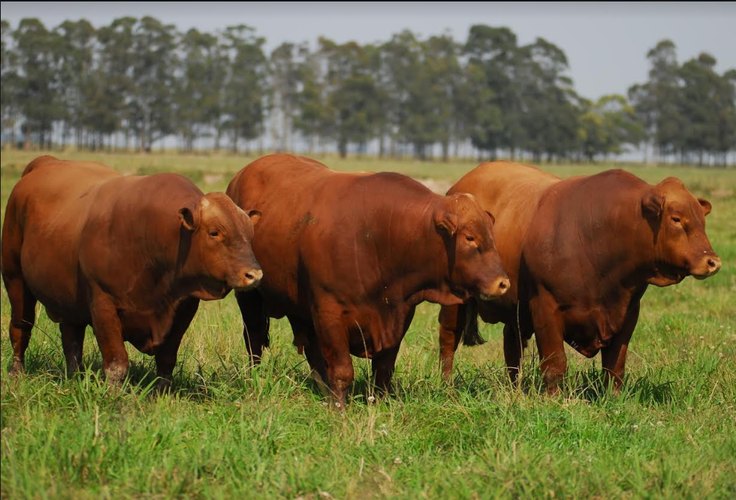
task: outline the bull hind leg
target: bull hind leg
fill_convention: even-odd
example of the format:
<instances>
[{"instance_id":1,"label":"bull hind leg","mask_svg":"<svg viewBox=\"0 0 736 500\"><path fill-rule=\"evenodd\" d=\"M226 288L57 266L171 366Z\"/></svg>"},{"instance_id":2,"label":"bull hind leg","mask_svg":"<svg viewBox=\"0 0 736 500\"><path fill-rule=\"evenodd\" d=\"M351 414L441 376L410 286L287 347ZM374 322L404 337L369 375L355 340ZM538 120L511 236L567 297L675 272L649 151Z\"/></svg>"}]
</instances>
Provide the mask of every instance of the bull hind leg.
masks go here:
<instances>
[{"instance_id":1,"label":"bull hind leg","mask_svg":"<svg viewBox=\"0 0 736 500\"><path fill-rule=\"evenodd\" d=\"M178 351L183 335L188 328L198 308L199 299L191 297L181 303L177 309L169 331L166 335L164 341L158 348L155 353L155 357L158 379L156 389L159 392L163 392L169 389L171 385L173 371L176 363Z\"/></svg>"},{"instance_id":2,"label":"bull hind leg","mask_svg":"<svg viewBox=\"0 0 736 500\"><path fill-rule=\"evenodd\" d=\"M395 363L400 347L398 344L396 347L385 349L380 352L375 354L372 361L372 368L374 384L379 393L384 394L392 392L392 379L395 369Z\"/></svg>"},{"instance_id":3,"label":"bull hind leg","mask_svg":"<svg viewBox=\"0 0 736 500\"><path fill-rule=\"evenodd\" d=\"M83 369L82 365L83 347L85 331L85 325L75 325L64 322L60 322L60 327L62 338L62 345L65 357L66 365L66 372L68 377L72 376Z\"/></svg>"},{"instance_id":4,"label":"bull hind leg","mask_svg":"<svg viewBox=\"0 0 736 500\"><path fill-rule=\"evenodd\" d=\"M4 273L5 282L11 308L11 318L9 326L9 334L13 350L13 357L9 370L9 374L17 374L23 372L25 368L25 353L27 349L35 320L35 308L37 300L29 290L21 277L9 277Z\"/></svg>"},{"instance_id":5,"label":"bull hind leg","mask_svg":"<svg viewBox=\"0 0 736 500\"><path fill-rule=\"evenodd\" d=\"M263 299L257 291L252 291L248 292L236 292L236 298L242 317L244 327L243 332L244 341L252 364L254 366L260 363L263 353L263 349L269 346L269 318L265 311L265 307Z\"/></svg>"},{"instance_id":6,"label":"bull hind leg","mask_svg":"<svg viewBox=\"0 0 736 500\"><path fill-rule=\"evenodd\" d=\"M331 396L332 394L328 383L327 366L321 351L316 343L314 338L303 345L304 354L309 364L311 370L310 375L317 385L318 388L324 396Z\"/></svg>"},{"instance_id":7,"label":"bull hind leg","mask_svg":"<svg viewBox=\"0 0 736 500\"><path fill-rule=\"evenodd\" d=\"M515 318L509 320L504 324L503 333L503 339L504 357L510 381L515 385L519 384L521 372L522 355L523 351L527 346L527 340L531 337L531 332L529 328L522 327L518 322L521 320L522 325L531 321L523 321L524 318L519 319Z\"/></svg>"}]
</instances>

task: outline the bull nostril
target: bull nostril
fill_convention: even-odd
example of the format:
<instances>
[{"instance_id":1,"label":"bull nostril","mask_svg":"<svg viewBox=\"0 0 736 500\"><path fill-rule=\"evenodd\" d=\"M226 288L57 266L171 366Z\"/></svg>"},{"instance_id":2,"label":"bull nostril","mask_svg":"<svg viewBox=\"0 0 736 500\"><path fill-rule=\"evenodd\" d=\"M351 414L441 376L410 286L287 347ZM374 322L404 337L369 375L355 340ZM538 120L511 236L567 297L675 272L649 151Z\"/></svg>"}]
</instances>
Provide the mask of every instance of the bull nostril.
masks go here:
<instances>
[{"instance_id":1,"label":"bull nostril","mask_svg":"<svg viewBox=\"0 0 736 500\"><path fill-rule=\"evenodd\" d=\"M251 281L256 281L261 279L263 274L261 270L252 270L247 272L246 271L245 276L246 280Z\"/></svg>"},{"instance_id":2,"label":"bull nostril","mask_svg":"<svg viewBox=\"0 0 736 500\"><path fill-rule=\"evenodd\" d=\"M499 282L498 287L501 290L505 290L508 288L509 284L508 280L504 279Z\"/></svg>"},{"instance_id":3,"label":"bull nostril","mask_svg":"<svg viewBox=\"0 0 736 500\"><path fill-rule=\"evenodd\" d=\"M714 270L718 270L720 267L720 261L719 259L709 258L707 261L707 265L709 269L709 270L713 271Z\"/></svg>"}]
</instances>

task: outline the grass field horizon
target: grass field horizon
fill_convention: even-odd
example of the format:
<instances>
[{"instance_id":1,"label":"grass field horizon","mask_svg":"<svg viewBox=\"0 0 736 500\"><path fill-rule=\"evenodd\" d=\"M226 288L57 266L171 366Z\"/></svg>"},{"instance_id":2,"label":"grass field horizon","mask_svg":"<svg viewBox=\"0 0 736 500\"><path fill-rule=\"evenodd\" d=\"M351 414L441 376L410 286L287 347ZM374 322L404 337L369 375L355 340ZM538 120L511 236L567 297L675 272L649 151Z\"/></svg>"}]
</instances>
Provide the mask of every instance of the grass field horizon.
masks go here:
<instances>
[{"instance_id":1,"label":"grass field horizon","mask_svg":"<svg viewBox=\"0 0 736 500\"><path fill-rule=\"evenodd\" d=\"M458 349L453 384L442 383L438 363L437 305L422 303L402 345L396 367L395 394L373 401L368 360L353 358L357 378L345 413L328 410L327 401L310 378L306 361L294 350L288 321L272 320L271 345L258 369L248 368L239 313L232 293L220 301L204 302L183 340L174 374L172 394L153 396L154 361L127 343L132 373L123 388L109 387L102 378L100 353L89 327L85 343L86 372L67 380L59 330L40 307L27 355L26 374L11 378L7 371L12 354L8 333L10 309L3 286L0 319L0 433L2 437L0 494L5 498L215 497L344 498L676 497L735 498L736 494L736 286L736 169L604 164L541 165L542 169L563 177L593 173L608 168L624 168L653 184L672 174L682 179L692 192L711 201L713 208L706 225L710 241L724 263L720 273L702 282L689 278L670 288L650 287L643 299L641 316L630 345L626 384L619 396L606 391L601 381L600 356L589 360L568 348L569 369L559 398L543 394L534 342L525 353L521 389L512 387L505 374L500 325L480 324L486 345ZM211 155L48 152L62 159L101 161L125 173L179 172L193 180L204 192L224 190L232 175L258 155ZM478 163L473 161L430 162L315 156L336 170L399 171L442 191ZM10 191L27 163L42 152L2 151L2 219Z\"/></svg>"}]
</instances>

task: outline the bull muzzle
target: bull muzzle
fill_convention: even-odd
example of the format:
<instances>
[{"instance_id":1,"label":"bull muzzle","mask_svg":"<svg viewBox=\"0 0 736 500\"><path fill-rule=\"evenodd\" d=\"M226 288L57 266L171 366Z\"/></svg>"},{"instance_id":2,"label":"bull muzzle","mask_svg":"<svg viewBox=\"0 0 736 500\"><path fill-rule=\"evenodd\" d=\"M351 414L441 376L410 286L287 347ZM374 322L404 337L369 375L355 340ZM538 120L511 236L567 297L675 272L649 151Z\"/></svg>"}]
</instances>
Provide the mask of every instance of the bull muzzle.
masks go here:
<instances>
[{"instance_id":1,"label":"bull muzzle","mask_svg":"<svg viewBox=\"0 0 736 500\"><path fill-rule=\"evenodd\" d=\"M691 269L691 275L697 279L705 279L717 273L721 267L721 259L716 255L707 255L703 257L698 266Z\"/></svg>"},{"instance_id":2,"label":"bull muzzle","mask_svg":"<svg viewBox=\"0 0 736 500\"><path fill-rule=\"evenodd\" d=\"M259 268L252 268L241 272L239 282L237 286L233 286L233 288L239 291L243 291L248 290L254 288L258 286L263 276L263 271Z\"/></svg>"},{"instance_id":3,"label":"bull muzzle","mask_svg":"<svg viewBox=\"0 0 736 500\"><path fill-rule=\"evenodd\" d=\"M486 301L493 300L498 298L504 295L510 288L510 281L508 277L504 276L505 277L500 277L491 283L493 284L486 289L481 291L479 295L480 299Z\"/></svg>"}]
</instances>

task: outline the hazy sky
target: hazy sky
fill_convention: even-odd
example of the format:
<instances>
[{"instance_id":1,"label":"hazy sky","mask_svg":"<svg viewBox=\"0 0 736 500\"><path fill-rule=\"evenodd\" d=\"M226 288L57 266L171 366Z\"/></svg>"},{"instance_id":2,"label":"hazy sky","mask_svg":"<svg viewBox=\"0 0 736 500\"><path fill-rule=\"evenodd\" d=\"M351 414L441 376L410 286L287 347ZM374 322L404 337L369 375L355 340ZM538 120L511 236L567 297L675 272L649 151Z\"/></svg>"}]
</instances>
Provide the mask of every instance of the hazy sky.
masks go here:
<instances>
[{"instance_id":1,"label":"hazy sky","mask_svg":"<svg viewBox=\"0 0 736 500\"><path fill-rule=\"evenodd\" d=\"M426 2L422 3L380 2L329 3L325 2L205 2L201 3L179 2L2 2L2 17L16 27L19 20L25 17L39 17L49 29L64 21L85 18L98 27L124 15L139 17L149 15L184 30L192 27L211 32L235 24L246 24L255 28L258 35L266 37L269 52L283 41L315 43L320 34L337 42L355 40L362 43L387 41L395 33L407 28L423 37L448 32L458 41L465 41L470 25L485 24L496 27L506 26L516 33L520 44L532 43L536 37L543 37L562 48L568 57L571 75L578 93L593 99L608 93L625 93L629 86L646 80L648 69L646 54L660 39L669 38L676 44L679 63L706 51L717 59L717 72L736 67L736 2L648 3L629 2L589 3Z\"/></svg>"}]
</instances>

